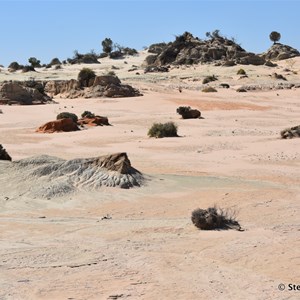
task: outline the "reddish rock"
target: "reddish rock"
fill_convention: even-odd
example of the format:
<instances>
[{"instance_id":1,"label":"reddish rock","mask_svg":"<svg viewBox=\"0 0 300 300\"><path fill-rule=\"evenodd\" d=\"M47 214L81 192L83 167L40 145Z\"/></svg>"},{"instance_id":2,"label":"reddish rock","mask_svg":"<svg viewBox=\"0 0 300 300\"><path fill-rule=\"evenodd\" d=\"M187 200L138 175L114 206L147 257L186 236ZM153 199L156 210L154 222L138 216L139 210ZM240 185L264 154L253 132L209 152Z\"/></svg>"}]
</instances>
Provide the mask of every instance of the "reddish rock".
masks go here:
<instances>
[{"instance_id":1,"label":"reddish rock","mask_svg":"<svg viewBox=\"0 0 300 300\"><path fill-rule=\"evenodd\" d=\"M96 117L89 118L87 117L79 119L77 123L80 125L97 126L110 125L107 117L99 116L94 116Z\"/></svg>"},{"instance_id":2,"label":"reddish rock","mask_svg":"<svg viewBox=\"0 0 300 300\"><path fill-rule=\"evenodd\" d=\"M66 132L75 131L79 130L79 129L76 123L74 123L72 119L68 118L64 119L62 119L48 122L37 129L36 132L47 133L62 132Z\"/></svg>"}]
</instances>

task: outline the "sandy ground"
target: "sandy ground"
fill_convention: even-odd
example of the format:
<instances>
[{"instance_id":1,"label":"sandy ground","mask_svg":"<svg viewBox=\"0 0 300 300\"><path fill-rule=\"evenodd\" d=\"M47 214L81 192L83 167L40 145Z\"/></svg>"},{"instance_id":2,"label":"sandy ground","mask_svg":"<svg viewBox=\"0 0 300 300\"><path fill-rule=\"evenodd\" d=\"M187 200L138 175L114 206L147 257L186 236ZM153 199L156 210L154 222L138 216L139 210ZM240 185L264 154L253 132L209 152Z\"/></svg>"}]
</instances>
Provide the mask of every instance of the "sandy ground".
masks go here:
<instances>
[{"instance_id":1,"label":"sandy ground","mask_svg":"<svg viewBox=\"0 0 300 300\"><path fill-rule=\"evenodd\" d=\"M0 299L232 299L299 299L300 291L289 289L289 284L300 284L299 257L300 139L281 140L278 133L284 128L299 125L300 113L300 89L259 91L238 94L235 90L243 84L264 84L277 83L269 75L275 72L285 75L289 82L300 82L300 75L283 70L292 64L288 61L282 61L277 68L243 66L250 77L241 80L235 73L241 66L231 68L208 66L173 69L167 74L143 74L141 65L145 52L138 57L114 61L104 59L95 69L98 75L110 70L112 64L120 69L115 71L122 81L140 89L144 97L116 99L55 99L57 104L38 106L0 106L0 142L15 160L39 154L53 155L64 158L89 157L123 151L127 152L133 166L149 177L146 186L129 190L104 188L96 192L85 191L65 197L47 200L22 197L23 183L13 187L4 175L0 175ZM68 111L80 115L85 109L108 117L112 126L92 128L72 133L41 134L34 131L42 124L54 119L59 112ZM215 205L235 211L238 219L245 231L199 231L190 222L191 210ZM12 74L3 69L0 74L0 80L35 78L48 79L75 78L82 66L70 66L57 71L41 70L37 73L25 74ZM152 139L146 136L151 123L173 121L178 125L179 138ZM220 76L217 84L224 82L231 84L231 89L218 88L218 93L201 93L201 83L204 76L213 74ZM201 110L203 119L183 120L176 114L176 107L186 104ZM293 71L300 73L300 59L294 59ZM132 65L138 65L139 71L127 72ZM277 288L282 282L287 287L283 292ZM184 91L178 92L179 85Z\"/></svg>"}]
</instances>

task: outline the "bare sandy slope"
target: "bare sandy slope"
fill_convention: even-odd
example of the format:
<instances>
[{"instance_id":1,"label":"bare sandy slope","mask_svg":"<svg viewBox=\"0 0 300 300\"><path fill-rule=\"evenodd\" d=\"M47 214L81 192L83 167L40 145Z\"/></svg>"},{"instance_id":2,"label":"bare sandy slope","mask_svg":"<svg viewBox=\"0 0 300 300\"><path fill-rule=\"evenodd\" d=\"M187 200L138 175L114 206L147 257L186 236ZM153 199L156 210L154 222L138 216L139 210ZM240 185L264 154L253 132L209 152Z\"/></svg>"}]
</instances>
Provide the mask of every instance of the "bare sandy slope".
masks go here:
<instances>
[{"instance_id":1,"label":"bare sandy slope","mask_svg":"<svg viewBox=\"0 0 300 300\"><path fill-rule=\"evenodd\" d=\"M242 80L234 74L239 67L227 68L208 66L174 69L168 74L137 74L127 71L133 65L140 66L142 59L138 58L114 61L105 60L96 69L99 74L111 68L111 63L121 68L115 71L123 81L141 89L144 97L116 99L56 99L57 104L38 106L0 106L0 141L14 160L40 154L47 154L69 159L77 157L90 157L123 151L127 152L133 166L149 177L146 186L129 190L106 188L96 191L84 191L64 197L51 199L30 198L22 194L28 185L27 181L12 184L3 171L5 162L0 162L0 227L0 299L232 299L299 299L299 291L278 291L278 284L300 284L299 251L300 139L281 140L278 133L284 128L300 124L300 89L263 91L237 93L235 89L245 83L268 84L276 81L268 76L273 72L284 74L290 82L300 82L300 75L283 71L289 63L283 62L276 68L245 66L250 77ZM45 134L35 133L35 129L44 123L55 118L59 112L68 111L80 115L85 109L108 117L112 126L96 127L72 133ZM238 219L245 231L199 231L191 224L190 217L193 208L206 208L215 204L236 211ZM146 136L151 123L173 121L178 125L179 138L150 139ZM205 94L200 91L201 82L205 75L219 75L218 84L225 81L231 85L230 90L218 88L218 93ZM176 113L176 108L181 105L189 105L201 110L203 119L182 121ZM76 78L76 72L83 66L70 66L60 71L60 78ZM299 72L300 60L296 59L292 69ZM52 78L53 74L40 71L44 77ZM23 78L24 74L14 74L14 79ZM180 86L184 88L182 94L176 89Z\"/></svg>"}]
</instances>

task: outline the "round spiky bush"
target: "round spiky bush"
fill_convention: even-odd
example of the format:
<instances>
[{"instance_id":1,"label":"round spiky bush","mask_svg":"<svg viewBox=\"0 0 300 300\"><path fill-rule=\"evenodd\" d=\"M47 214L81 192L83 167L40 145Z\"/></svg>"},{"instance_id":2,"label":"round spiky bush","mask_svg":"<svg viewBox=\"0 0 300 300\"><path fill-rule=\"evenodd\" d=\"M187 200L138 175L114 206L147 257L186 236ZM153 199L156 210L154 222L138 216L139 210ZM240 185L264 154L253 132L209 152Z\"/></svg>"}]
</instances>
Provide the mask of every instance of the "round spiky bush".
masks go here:
<instances>
[{"instance_id":1,"label":"round spiky bush","mask_svg":"<svg viewBox=\"0 0 300 300\"><path fill-rule=\"evenodd\" d=\"M61 112L63 113L58 114L56 118L57 120L61 119L70 118L74 121L73 122L77 123L78 119L77 115L73 113L65 112Z\"/></svg>"},{"instance_id":2,"label":"round spiky bush","mask_svg":"<svg viewBox=\"0 0 300 300\"><path fill-rule=\"evenodd\" d=\"M207 209L201 209L199 208L193 211L191 218L193 224L198 228L202 230L226 229L233 229L237 230L242 231L241 226L235 218L235 211L224 210L214 206Z\"/></svg>"},{"instance_id":3,"label":"round spiky bush","mask_svg":"<svg viewBox=\"0 0 300 300\"><path fill-rule=\"evenodd\" d=\"M150 137L162 138L165 137L176 137L178 136L177 131L177 126L172 122L168 122L166 123L154 123L150 129L149 128L148 135Z\"/></svg>"},{"instance_id":4,"label":"round spiky bush","mask_svg":"<svg viewBox=\"0 0 300 300\"><path fill-rule=\"evenodd\" d=\"M78 81L82 84L80 85L88 86L90 80L96 77L96 75L94 71L92 69L88 68L84 68L79 72L78 77Z\"/></svg>"}]
</instances>

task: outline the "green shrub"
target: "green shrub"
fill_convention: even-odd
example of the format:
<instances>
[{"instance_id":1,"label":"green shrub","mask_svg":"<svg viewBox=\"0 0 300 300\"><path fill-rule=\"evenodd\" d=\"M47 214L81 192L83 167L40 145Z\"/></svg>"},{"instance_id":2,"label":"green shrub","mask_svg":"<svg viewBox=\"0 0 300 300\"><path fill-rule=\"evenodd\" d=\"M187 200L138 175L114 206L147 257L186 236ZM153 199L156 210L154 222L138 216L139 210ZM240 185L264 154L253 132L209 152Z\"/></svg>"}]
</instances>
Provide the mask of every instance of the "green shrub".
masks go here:
<instances>
[{"instance_id":1,"label":"green shrub","mask_svg":"<svg viewBox=\"0 0 300 300\"><path fill-rule=\"evenodd\" d=\"M164 42L160 43L158 43L150 45L148 49L149 54L150 53L159 54L166 48L167 44Z\"/></svg>"},{"instance_id":2,"label":"green shrub","mask_svg":"<svg viewBox=\"0 0 300 300\"><path fill-rule=\"evenodd\" d=\"M177 108L176 112L181 115L187 113L191 111L191 107L189 106L181 106Z\"/></svg>"},{"instance_id":3,"label":"green shrub","mask_svg":"<svg viewBox=\"0 0 300 300\"><path fill-rule=\"evenodd\" d=\"M65 112L61 112L63 113L58 114L56 118L57 120L61 119L70 118L74 121L73 122L77 123L78 119L77 115L73 113Z\"/></svg>"},{"instance_id":4,"label":"green shrub","mask_svg":"<svg viewBox=\"0 0 300 300\"><path fill-rule=\"evenodd\" d=\"M237 75L246 75L246 71L244 69L240 69L237 71Z\"/></svg>"},{"instance_id":5,"label":"green shrub","mask_svg":"<svg viewBox=\"0 0 300 300\"><path fill-rule=\"evenodd\" d=\"M78 76L78 80L82 86L88 86L90 80L96 77L96 75L94 71L92 69L88 68L84 68L79 72Z\"/></svg>"},{"instance_id":6,"label":"green shrub","mask_svg":"<svg viewBox=\"0 0 300 300\"><path fill-rule=\"evenodd\" d=\"M20 66L18 62L12 62L8 67L9 69L13 71L19 70L23 67L21 66Z\"/></svg>"},{"instance_id":7,"label":"green shrub","mask_svg":"<svg viewBox=\"0 0 300 300\"><path fill-rule=\"evenodd\" d=\"M94 118L95 116L95 114L89 111L84 111L81 115L82 118Z\"/></svg>"},{"instance_id":8,"label":"green shrub","mask_svg":"<svg viewBox=\"0 0 300 300\"><path fill-rule=\"evenodd\" d=\"M53 65L60 65L61 63L59 59L57 58L53 58L49 64L52 66Z\"/></svg>"},{"instance_id":9,"label":"green shrub","mask_svg":"<svg viewBox=\"0 0 300 300\"><path fill-rule=\"evenodd\" d=\"M208 76L203 79L202 83L204 84L214 81L218 80L214 75L212 76Z\"/></svg>"},{"instance_id":10,"label":"green shrub","mask_svg":"<svg viewBox=\"0 0 300 300\"><path fill-rule=\"evenodd\" d=\"M34 72L35 71L34 67L29 65L25 65L22 69L22 72L26 73L27 72L33 71Z\"/></svg>"},{"instance_id":11,"label":"green shrub","mask_svg":"<svg viewBox=\"0 0 300 300\"><path fill-rule=\"evenodd\" d=\"M166 123L154 123L150 129L149 128L148 135L150 137L162 138L165 137L176 137L178 136L177 131L177 126L172 122L168 122Z\"/></svg>"},{"instance_id":12,"label":"green shrub","mask_svg":"<svg viewBox=\"0 0 300 300\"><path fill-rule=\"evenodd\" d=\"M138 51L137 50L133 48L126 47L122 49L122 52L126 55L130 55L132 56L138 54Z\"/></svg>"}]
</instances>

